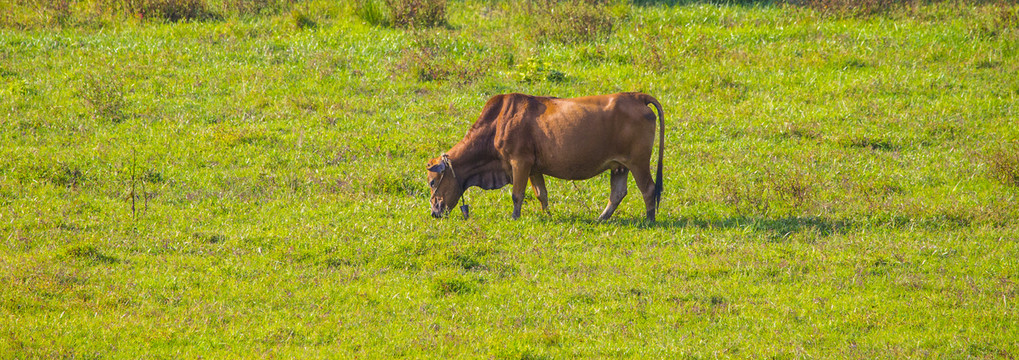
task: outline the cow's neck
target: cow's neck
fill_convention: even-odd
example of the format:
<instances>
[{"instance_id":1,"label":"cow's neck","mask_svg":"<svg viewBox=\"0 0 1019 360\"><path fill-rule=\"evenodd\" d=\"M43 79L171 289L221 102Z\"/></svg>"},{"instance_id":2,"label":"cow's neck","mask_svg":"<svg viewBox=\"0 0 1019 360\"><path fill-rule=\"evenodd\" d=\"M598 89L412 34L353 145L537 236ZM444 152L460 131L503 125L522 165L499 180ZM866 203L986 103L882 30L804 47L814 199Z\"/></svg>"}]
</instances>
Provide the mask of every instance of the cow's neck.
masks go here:
<instances>
[{"instance_id":1,"label":"cow's neck","mask_svg":"<svg viewBox=\"0 0 1019 360\"><path fill-rule=\"evenodd\" d=\"M506 185L509 181L509 175L505 173L499 156L495 149L493 140L477 135L485 133L479 129L473 129L461 142L454 146L447 152L457 177L464 189L473 186L478 186L484 189L496 189Z\"/></svg>"},{"instance_id":2,"label":"cow's neck","mask_svg":"<svg viewBox=\"0 0 1019 360\"><path fill-rule=\"evenodd\" d=\"M463 179L467 179L481 172L488 171L489 163L499 161L497 156L495 156L485 149L481 148L480 144L465 144L467 141L462 141L447 152L457 177Z\"/></svg>"}]
</instances>

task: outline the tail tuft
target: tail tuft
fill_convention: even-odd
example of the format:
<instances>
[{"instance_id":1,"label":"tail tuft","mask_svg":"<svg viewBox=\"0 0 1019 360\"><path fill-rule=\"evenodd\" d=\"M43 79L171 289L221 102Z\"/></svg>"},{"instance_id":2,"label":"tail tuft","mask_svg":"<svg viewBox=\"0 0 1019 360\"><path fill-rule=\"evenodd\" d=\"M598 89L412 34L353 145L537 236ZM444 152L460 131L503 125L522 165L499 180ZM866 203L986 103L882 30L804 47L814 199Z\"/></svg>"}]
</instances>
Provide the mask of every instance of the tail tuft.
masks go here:
<instances>
[{"instance_id":1,"label":"tail tuft","mask_svg":"<svg viewBox=\"0 0 1019 360\"><path fill-rule=\"evenodd\" d=\"M663 173L662 168L663 166L661 161L659 161L657 169L657 173L655 182L654 193L654 198L656 206L657 207L661 200L661 195L663 191Z\"/></svg>"}]
</instances>

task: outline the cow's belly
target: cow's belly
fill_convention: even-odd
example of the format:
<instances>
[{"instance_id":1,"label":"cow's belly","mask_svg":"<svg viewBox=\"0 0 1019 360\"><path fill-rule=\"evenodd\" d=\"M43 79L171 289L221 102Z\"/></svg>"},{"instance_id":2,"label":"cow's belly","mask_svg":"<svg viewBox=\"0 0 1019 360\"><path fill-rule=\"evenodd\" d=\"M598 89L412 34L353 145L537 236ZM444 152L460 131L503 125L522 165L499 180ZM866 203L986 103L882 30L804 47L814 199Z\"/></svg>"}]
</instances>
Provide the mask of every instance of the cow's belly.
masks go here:
<instances>
[{"instance_id":1,"label":"cow's belly","mask_svg":"<svg viewBox=\"0 0 1019 360\"><path fill-rule=\"evenodd\" d=\"M616 136L602 133L592 137L588 134L560 134L548 137L536 150L534 168L543 174L563 179L580 180L592 178L607 170L619 168L640 158L649 159L653 142L654 127L641 126L643 127L623 127ZM629 141L619 141L626 138Z\"/></svg>"},{"instance_id":2,"label":"cow's belly","mask_svg":"<svg viewBox=\"0 0 1019 360\"><path fill-rule=\"evenodd\" d=\"M612 157L596 158L587 157L581 158L574 158L560 154L557 156L546 156L540 157L538 162L533 169L539 173L562 179L571 180L582 180L592 178L608 170L622 167L622 165Z\"/></svg>"}]
</instances>

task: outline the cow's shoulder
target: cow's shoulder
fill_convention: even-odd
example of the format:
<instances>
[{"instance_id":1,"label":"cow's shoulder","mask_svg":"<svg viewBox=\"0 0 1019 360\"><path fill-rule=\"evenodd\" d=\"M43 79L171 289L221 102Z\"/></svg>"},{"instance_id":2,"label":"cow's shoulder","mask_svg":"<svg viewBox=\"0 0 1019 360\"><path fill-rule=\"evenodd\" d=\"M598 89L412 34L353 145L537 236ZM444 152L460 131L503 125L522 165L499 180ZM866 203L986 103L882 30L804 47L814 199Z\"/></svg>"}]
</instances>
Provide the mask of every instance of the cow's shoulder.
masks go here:
<instances>
[{"instance_id":1,"label":"cow's shoulder","mask_svg":"<svg viewBox=\"0 0 1019 360\"><path fill-rule=\"evenodd\" d=\"M493 96L487 101L473 127L477 128L489 125L496 122L504 111L507 102L512 101L512 94L499 94Z\"/></svg>"},{"instance_id":2,"label":"cow's shoulder","mask_svg":"<svg viewBox=\"0 0 1019 360\"><path fill-rule=\"evenodd\" d=\"M526 109L528 103L534 102L534 97L528 95L516 93L500 94L492 96L486 103L477 119L469 132L473 134L477 141L487 142L494 138L495 142L499 143L501 138L505 136L511 136L505 132L508 126L512 129L522 113L522 109Z\"/></svg>"},{"instance_id":3,"label":"cow's shoulder","mask_svg":"<svg viewBox=\"0 0 1019 360\"><path fill-rule=\"evenodd\" d=\"M521 104L548 103L546 102L561 99L557 97L543 96L536 96L519 93L509 93L507 94L502 94L494 96L490 100L490 102L494 100L500 102L508 103L516 105Z\"/></svg>"},{"instance_id":4,"label":"cow's shoulder","mask_svg":"<svg viewBox=\"0 0 1019 360\"><path fill-rule=\"evenodd\" d=\"M493 106L499 106L507 104L526 102L533 101L539 97L537 97L520 93L507 93L505 94L498 94L491 97L486 104L486 107Z\"/></svg>"},{"instance_id":5,"label":"cow's shoulder","mask_svg":"<svg viewBox=\"0 0 1019 360\"><path fill-rule=\"evenodd\" d=\"M489 124L514 119L518 119L522 117L534 116L536 109L539 113L549 102L559 98L534 96L518 93L503 94L495 95L488 100L475 124Z\"/></svg>"}]
</instances>

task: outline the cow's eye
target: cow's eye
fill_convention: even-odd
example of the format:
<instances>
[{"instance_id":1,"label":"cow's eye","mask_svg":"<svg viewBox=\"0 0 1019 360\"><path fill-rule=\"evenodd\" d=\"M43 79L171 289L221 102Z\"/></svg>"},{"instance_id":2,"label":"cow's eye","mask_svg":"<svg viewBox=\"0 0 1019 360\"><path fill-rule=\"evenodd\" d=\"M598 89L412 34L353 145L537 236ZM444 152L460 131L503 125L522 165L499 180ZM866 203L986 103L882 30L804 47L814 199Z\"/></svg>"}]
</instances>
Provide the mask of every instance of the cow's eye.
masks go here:
<instances>
[{"instance_id":1,"label":"cow's eye","mask_svg":"<svg viewBox=\"0 0 1019 360\"><path fill-rule=\"evenodd\" d=\"M435 180L430 180L429 182L429 186L432 187L434 187L435 183Z\"/></svg>"}]
</instances>

